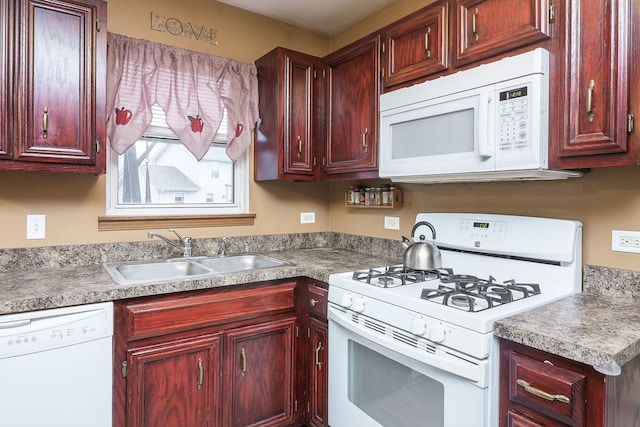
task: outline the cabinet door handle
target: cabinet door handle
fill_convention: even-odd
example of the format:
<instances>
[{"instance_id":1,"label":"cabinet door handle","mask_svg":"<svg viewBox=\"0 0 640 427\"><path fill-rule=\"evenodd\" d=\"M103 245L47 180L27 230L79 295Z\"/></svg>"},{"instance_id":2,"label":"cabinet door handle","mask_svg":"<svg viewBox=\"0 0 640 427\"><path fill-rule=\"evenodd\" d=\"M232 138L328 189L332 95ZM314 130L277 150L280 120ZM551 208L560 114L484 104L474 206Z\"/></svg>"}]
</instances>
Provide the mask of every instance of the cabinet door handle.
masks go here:
<instances>
[{"instance_id":1,"label":"cabinet door handle","mask_svg":"<svg viewBox=\"0 0 640 427\"><path fill-rule=\"evenodd\" d=\"M316 306L319 301L312 298L310 301L311 306L314 307Z\"/></svg>"},{"instance_id":2,"label":"cabinet door handle","mask_svg":"<svg viewBox=\"0 0 640 427\"><path fill-rule=\"evenodd\" d=\"M204 379L204 371L202 361L199 357L198 362L198 375L197 388L198 390L202 389L202 387Z\"/></svg>"},{"instance_id":3,"label":"cabinet door handle","mask_svg":"<svg viewBox=\"0 0 640 427\"><path fill-rule=\"evenodd\" d=\"M317 369L319 369L320 370L322 366L322 362L320 362L319 354L322 347L322 342L318 342L318 345L315 352L316 365Z\"/></svg>"},{"instance_id":4,"label":"cabinet door handle","mask_svg":"<svg viewBox=\"0 0 640 427\"><path fill-rule=\"evenodd\" d=\"M426 54L428 58L432 55L431 54L429 46L429 36L432 28L428 27L425 33L425 48Z\"/></svg>"},{"instance_id":5,"label":"cabinet door handle","mask_svg":"<svg viewBox=\"0 0 640 427\"><path fill-rule=\"evenodd\" d=\"M245 348L241 348L240 354L241 356L241 375L244 377L246 375L247 365L247 360L245 350Z\"/></svg>"},{"instance_id":6,"label":"cabinet door handle","mask_svg":"<svg viewBox=\"0 0 640 427\"><path fill-rule=\"evenodd\" d=\"M48 107L45 106L43 110L42 128L43 134L43 138L47 139L48 129Z\"/></svg>"},{"instance_id":7,"label":"cabinet door handle","mask_svg":"<svg viewBox=\"0 0 640 427\"><path fill-rule=\"evenodd\" d=\"M302 140L300 135L299 134L297 138L298 144L298 157L301 157L302 151Z\"/></svg>"},{"instance_id":8,"label":"cabinet door handle","mask_svg":"<svg viewBox=\"0 0 640 427\"><path fill-rule=\"evenodd\" d=\"M366 140L366 136L368 132L368 128L365 128L362 134L362 147L366 153L368 150L368 148Z\"/></svg>"},{"instance_id":9,"label":"cabinet door handle","mask_svg":"<svg viewBox=\"0 0 640 427\"><path fill-rule=\"evenodd\" d=\"M589 85L587 90L586 103L586 111L588 115L588 118L589 122L593 122L594 118L593 105L592 107L593 101L593 95L595 84L594 80L590 80Z\"/></svg>"},{"instance_id":10,"label":"cabinet door handle","mask_svg":"<svg viewBox=\"0 0 640 427\"><path fill-rule=\"evenodd\" d=\"M555 394L551 394L530 386L527 382L521 379L518 379L517 382L518 385L524 388L525 391L538 397L551 401L557 401L568 404L571 402L569 398L563 395Z\"/></svg>"},{"instance_id":11,"label":"cabinet door handle","mask_svg":"<svg viewBox=\"0 0 640 427\"><path fill-rule=\"evenodd\" d=\"M475 41L478 41L479 37L477 30L477 17L479 12L477 8L476 8L472 16L472 32L474 36Z\"/></svg>"}]
</instances>

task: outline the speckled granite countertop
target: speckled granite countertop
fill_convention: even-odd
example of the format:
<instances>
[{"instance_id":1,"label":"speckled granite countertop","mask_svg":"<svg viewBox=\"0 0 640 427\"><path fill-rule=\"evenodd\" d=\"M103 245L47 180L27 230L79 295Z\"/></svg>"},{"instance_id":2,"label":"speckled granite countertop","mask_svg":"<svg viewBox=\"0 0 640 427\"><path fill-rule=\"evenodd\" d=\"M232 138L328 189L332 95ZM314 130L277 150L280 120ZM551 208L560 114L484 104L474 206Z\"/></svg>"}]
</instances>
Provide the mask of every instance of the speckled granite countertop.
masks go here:
<instances>
[{"instance_id":1,"label":"speckled granite countertop","mask_svg":"<svg viewBox=\"0 0 640 427\"><path fill-rule=\"evenodd\" d=\"M579 294L497 321L494 332L497 336L557 355L593 366L605 373L615 374L616 366L620 367L640 355L640 280L640 272L613 269L595 266L584 266L583 293Z\"/></svg>"},{"instance_id":2,"label":"speckled granite countertop","mask_svg":"<svg viewBox=\"0 0 640 427\"><path fill-rule=\"evenodd\" d=\"M0 314L28 311L106 301L112 301L136 297L154 295L263 281L299 277L303 276L327 282L329 274L363 268L368 268L372 265L385 265L401 262L398 258L359 253L344 249L312 248L267 252L260 253L292 263L285 266L242 273L230 273L203 279L156 282L140 284L122 285L116 284L101 264L81 266L28 269L0 272Z\"/></svg>"}]
</instances>

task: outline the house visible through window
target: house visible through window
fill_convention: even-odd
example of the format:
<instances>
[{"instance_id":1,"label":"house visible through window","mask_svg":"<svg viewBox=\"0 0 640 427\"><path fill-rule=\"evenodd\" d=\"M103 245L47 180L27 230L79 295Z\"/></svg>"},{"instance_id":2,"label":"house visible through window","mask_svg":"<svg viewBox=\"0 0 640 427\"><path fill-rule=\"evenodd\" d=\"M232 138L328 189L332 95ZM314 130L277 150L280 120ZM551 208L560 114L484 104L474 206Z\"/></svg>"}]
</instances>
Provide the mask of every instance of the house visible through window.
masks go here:
<instances>
[{"instance_id":1,"label":"house visible through window","mask_svg":"<svg viewBox=\"0 0 640 427\"><path fill-rule=\"evenodd\" d=\"M215 208L226 213L241 212L242 203L238 203L237 197L238 191L246 191L246 188L238 187L238 182L247 181L238 174L247 175L246 158L233 162L226 154L226 129L220 129L217 137L204 157L199 162L177 138L166 124L163 111L159 106L153 105L153 121L142 137L121 156L112 151L110 155L109 173L110 213L123 213L166 214L177 208L187 209L189 213L211 213L211 209ZM223 120L221 128L225 126L227 120Z\"/></svg>"}]
</instances>

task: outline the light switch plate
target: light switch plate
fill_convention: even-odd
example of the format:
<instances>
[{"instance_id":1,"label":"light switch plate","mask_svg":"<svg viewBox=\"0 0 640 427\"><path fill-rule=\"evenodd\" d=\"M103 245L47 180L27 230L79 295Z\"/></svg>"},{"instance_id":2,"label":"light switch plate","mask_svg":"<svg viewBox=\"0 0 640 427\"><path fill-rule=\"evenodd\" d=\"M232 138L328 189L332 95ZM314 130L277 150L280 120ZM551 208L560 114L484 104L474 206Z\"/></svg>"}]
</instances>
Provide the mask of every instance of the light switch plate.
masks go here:
<instances>
[{"instance_id":1,"label":"light switch plate","mask_svg":"<svg viewBox=\"0 0 640 427\"><path fill-rule=\"evenodd\" d=\"M45 215L27 215L27 239L45 239L46 234L46 230Z\"/></svg>"}]
</instances>

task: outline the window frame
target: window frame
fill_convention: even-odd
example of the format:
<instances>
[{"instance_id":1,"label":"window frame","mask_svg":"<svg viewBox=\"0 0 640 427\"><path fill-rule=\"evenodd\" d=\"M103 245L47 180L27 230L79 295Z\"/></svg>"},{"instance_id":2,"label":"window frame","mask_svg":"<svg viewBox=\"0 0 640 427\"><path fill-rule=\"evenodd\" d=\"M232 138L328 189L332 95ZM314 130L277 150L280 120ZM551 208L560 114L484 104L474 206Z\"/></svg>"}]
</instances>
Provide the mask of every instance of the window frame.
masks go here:
<instances>
[{"instance_id":1,"label":"window frame","mask_svg":"<svg viewBox=\"0 0 640 427\"><path fill-rule=\"evenodd\" d=\"M138 204L134 205L118 203L118 155L109 144L107 153L106 206L106 216L143 216L141 217L208 215L225 214L245 214L249 212L249 176L250 172L249 161L249 149L240 158L233 162L233 203L218 205L209 203L189 204L178 203L172 204L156 204L150 205ZM177 143L181 143L176 135L166 126L158 126L158 122L154 119L144 135L153 138L171 139ZM217 144L221 142L212 142Z\"/></svg>"}]
</instances>

